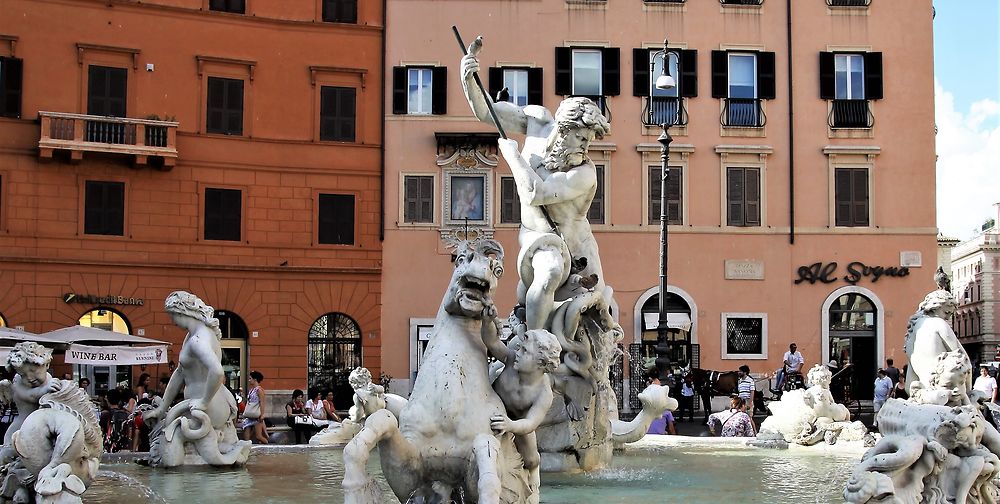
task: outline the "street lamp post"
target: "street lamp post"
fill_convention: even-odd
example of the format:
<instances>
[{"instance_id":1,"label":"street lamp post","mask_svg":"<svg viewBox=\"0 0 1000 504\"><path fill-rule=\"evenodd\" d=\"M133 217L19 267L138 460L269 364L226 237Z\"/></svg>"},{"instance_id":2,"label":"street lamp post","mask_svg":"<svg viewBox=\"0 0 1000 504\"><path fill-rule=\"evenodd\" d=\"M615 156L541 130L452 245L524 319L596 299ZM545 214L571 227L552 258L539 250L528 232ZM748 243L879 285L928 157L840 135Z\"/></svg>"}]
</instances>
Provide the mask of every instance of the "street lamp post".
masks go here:
<instances>
[{"instance_id":1,"label":"street lamp post","mask_svg":"<svg viewBox=\"0 0 1000 504\"><path fill-rule=\"evenodd\" d=\"M674 121L669 120L673 117L668 111L660 124L662 132L657 140L661 145L660 217L660 250L658 303L659 317L657 329L656 364L660 380L667 380L667 371L670 364L670 346L668 340L669 330L666 303L668 288L668 222L667 199L667 183L669 175L669 148L673 139L668 130ZM648 101L650 123L653 115L654 89L667 90L675 88L675 81L669 73L669 57L671 52L668 48L668 41L664 39L664 47L650 56L650 76L654 74L656 57L663 57L662 73L656 78L655 85L650 87Z\"/></svg>"}]
</instances>

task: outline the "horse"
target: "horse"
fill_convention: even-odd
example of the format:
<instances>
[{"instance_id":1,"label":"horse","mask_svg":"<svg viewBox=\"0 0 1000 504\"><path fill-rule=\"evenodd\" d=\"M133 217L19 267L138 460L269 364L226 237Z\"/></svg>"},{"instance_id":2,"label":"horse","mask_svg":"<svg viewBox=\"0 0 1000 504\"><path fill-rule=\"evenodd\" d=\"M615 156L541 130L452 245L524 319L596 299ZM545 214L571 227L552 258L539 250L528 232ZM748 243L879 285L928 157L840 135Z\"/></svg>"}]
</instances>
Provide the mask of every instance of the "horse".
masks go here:
<instances>
[{"instance_id":1,"label":"horse","mask_svg":"<svg viewBox=\"0 0 1000 504\"><path fill-rule=\"evenodd\" d=\"M737 371L719 371L696 368L684 368L681 372L685 375L690 374L696 391L701 398L706 422L710 413L712 413L711 402L712 397L719 396L730 396L738 393L739 376ZM766 408L763 403L762 393L755 391L753 403L751 412L758 410L766 412Z\"/></svg>"}]
</instances>

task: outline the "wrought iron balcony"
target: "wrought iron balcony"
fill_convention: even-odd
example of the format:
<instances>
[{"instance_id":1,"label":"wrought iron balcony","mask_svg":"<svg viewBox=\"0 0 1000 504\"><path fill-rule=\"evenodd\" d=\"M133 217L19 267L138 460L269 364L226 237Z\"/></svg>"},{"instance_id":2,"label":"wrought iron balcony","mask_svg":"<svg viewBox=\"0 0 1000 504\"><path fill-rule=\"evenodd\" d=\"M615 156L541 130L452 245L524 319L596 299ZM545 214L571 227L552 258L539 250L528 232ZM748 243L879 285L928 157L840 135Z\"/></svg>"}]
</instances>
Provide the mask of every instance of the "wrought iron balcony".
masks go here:
<instances>
[{"instance_id":1,"label":"wrought iron balcony","mask_svg":"<svg viewBox=\"0 0 1000 504\"><path fill-rule=\"evenodd\" d=\"M720 0L721 5L736 5L753 6L757 6L762 5L764 0Z\"/></svg>"},{"instance_id":2,"label":"wrought iron balcony","mask_svg":"<svg viewBox=\"0 0 1000 504\"><path fill-rule=\"evenodd\" d=\"M828 123L830 127L835 129L842 128L859 128L863 129L872 128L874 123L874 118L868 100L848 100L833 100L831 104L830 113L828 117Z\"/></svg>"},{"instance_id":3,"label":"wrought iron balcony","mask_svg":"<svg viewBox=\"0 0 1000 504\"><path fill-rule=\"evenodd\" d=\"M41 123L39 146L41 158L52 158L55 150L65 150L71 152L71 160L78 161L83 158L83 152L95 152L134 155L137 164L147 164L149 157L161 158L165 167L173 166L178 155L176 147L176 136L177 122L142 119L97 116L78 114L40 111L39 116Z\"/></svg>"},{"instance_id":4,"label":"wrought iron balcony","mask_svg":"<svg viewBox=\"0 0 1000 504\"><path fill-rule=\"evenodd\" d=\"M725 127L760 128L764 126L766 122L766 117L761 106L762 99L748 98L724 98L725 105L721 117L721 124Z\"/></svg>"},{"instance_id":5,"label":"wrought iron balcony","mask_svg":"<svg viewBox=\"0 0 1000 504\"><path fill-rule=\"evenodd\" d=\"M643 115L643 123L647 126L658 126L663 124L667 124L671 126L683 126L688 124L688 115L682 99L677 97L654 97L650 100L649 96L645 100L645 105Z\"/></svg>"},{"instance_id":6,"label":"wrought iron balcony","mask_svg":"<svg viewBox=\"0 0 1000 504\"><path fill-rule=\"evenodd\" d=\"M871 0L826 0L827 5L833 7L865 7L870 6Z\"/></svg>"}]
</instances>

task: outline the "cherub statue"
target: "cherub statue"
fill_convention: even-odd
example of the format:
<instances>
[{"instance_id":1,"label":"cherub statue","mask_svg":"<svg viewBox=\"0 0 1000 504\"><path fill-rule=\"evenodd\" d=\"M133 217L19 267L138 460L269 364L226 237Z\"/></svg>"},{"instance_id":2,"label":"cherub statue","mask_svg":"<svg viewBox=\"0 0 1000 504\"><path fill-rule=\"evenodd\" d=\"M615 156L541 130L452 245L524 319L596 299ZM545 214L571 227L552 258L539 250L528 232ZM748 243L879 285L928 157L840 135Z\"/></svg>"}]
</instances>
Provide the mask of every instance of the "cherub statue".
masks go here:
<instances>
[{"instance_id":1,"label":"cherub statue","mask_svg":"<svg viewBox=\"0 0 1000 504\"><path fill-rule=\"evenodd\" d=\"M361 367L353 369L349 376L348 381L355 393L353 397L354 406L352 406L349 412L351 420L357 423L362 423L366 417L375 412L386 407L386 401L384 388L380 385L374 383L370 371L366 368Z\"/></svg>"},{"instance_id":2,"label":"cherub statue","mask_svg":"<svg viewBox=\"0 0 1000 504\"><path fill-rule=\"evenodd\" d=\"M5 445L0 456L2 487L0 491L0 503L16 502L61 503L82 503L81 496L96 476L103 449L98 421L88 396L71 382L56 380L47 373L51 358L51 351L34 342L17 343L8 357L5 368L16 373L14 379L0 382L0 400L16 402L19 413L5 435Z\"/></svg>"}]
</instances>

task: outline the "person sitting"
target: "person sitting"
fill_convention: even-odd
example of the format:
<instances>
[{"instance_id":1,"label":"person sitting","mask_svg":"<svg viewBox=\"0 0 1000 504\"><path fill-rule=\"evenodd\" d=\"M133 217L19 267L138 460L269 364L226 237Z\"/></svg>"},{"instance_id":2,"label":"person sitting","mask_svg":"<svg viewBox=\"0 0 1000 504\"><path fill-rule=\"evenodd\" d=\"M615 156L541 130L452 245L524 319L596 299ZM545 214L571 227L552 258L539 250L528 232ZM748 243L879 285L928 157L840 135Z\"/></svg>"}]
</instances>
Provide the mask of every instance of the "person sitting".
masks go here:
<instances>
[{"instance_id":1,"label":"person sitting","mask_svg":"<svg viewBox=\"0 0 1000 504\"><path fill-rule=\"evenodd\" d=\"M755 427L751 418L746 412L746 404L744 400L738 396L731 397L731 405L729 410L717 412L710 415L708 424L710 432L725 437L752 437L756 436Z\"/></svg>"},{"instance_id":2,"label":"person sitting","mask_svg":"<svg viewBox=\"0 0 1000 504\"><path fill-rule=\"evenodd\" d=\"M341 422L343 421L336 411L334 404L334 395L333 391L327 391L325 396L326 398L323 402L324 409L326 410L327 416L328 419L337 422Z\"/></svg>"},{"instance_id":3,"label":"person sitting","mask_svg":"<svg viewBox=\"0 0 1000 504\"><path fill-rule=\"evenodd\" d=\"M782 391L788 374L800 374L804 359L801 353L797 351L797 347L796 343L790 343L788 351L783 354L783 367L777 370L777 379L775 387L772 391L776 393Z\"/></svg>"},{"instance_id":4,"label":"person sitting","mask_svg":"<svg viewBox=\"0 0 1000 504\"><path fill-rule=\"evenodd\" d=\"M305 404L306 413L311 416L313 425L320 427L325 427L330 423L322 396L322 392L317 389L313 395L313 399L308 400Z\"/></svg>"},{"instance_id":5,"label":"person sitting","mask_svg":"<svg viewBox=\"0 0 1000 504\"><path fill-rule=\"evenodd\" d=\"M294 433L295 439L295 444L301 444L309 439L313 433L314 429L309 420L304 400L304 392L300 389L295 389L292 396L292 400L285 404L286 414L286 423L291 428Z\"/></svg>"}]
</instances>

